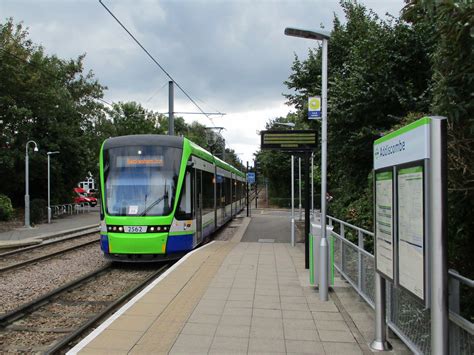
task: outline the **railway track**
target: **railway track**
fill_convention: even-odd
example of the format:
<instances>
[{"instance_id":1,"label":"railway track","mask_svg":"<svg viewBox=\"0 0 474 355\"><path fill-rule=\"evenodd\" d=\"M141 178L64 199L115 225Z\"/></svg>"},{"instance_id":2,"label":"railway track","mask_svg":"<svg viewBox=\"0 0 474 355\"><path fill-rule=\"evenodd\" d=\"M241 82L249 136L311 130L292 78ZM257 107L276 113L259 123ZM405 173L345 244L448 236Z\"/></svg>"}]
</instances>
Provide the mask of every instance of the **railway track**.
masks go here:
<instances>
[{"instance_id":1,"label":"railway track","mask_svg":"<svg viewBox=\"0 0 474 355\"><path fill-rule=\"evenodd\" d=\"M120 305L137 293L169 267L169 263L161 266L139 265L116 266L109 264L46 294L12 311L0 316L0 353L36 353L51 354L59 352L67 347L69 343L80 337L85 331L108 315Z\"/></svg>"},{"instance_id":2,"label":"railway track","mask_svg":"<svg viewBox=\"0 0 474 355\"><path fill-rule=\"evenodd\" d=\"M47 242L43 244L28 247L15 250L0 254L0 274L7 271L15 269L65 253L99 242L99 237L97 229L92 229L81 232L81 234L75 234L71 236L65 237L52 241Z\"/></svg>"}]
</instances>

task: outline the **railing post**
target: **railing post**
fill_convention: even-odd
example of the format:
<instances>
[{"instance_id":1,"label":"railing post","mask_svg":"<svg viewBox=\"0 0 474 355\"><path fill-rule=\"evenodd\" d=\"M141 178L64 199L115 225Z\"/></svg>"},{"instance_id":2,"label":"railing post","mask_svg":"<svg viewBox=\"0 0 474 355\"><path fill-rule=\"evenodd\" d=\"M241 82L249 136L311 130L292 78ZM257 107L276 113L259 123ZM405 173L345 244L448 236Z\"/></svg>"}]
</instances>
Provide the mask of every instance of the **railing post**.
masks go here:
<instances>
[{"instance_id":1,"label":"railing post","mask_svg":"<svg viewBox=\"0 0 474 355\"><path fill-rule=\"evenodd\" d=\"M362 275L363 271L362 262L362 257L361 248L363 251L364 247L363 234L361 230L358 230L358 248L359 246L358 253L358 283L359 291L362 292Z\"/></svg>"},{"instance_id":2,"label":"railing post","mask_svg":"<svg viewBox=\"0 0 474 355\"><path fill-rule=\"evenodd\" d=\"M345 273L346 269L345 271L345 250L343 241L341 239L341 270ZM345 239L345 227L343 223L341 221L340 224L340 234L343 239Z\"/></svg>"},{"instance_id":3,"label":"railing post","mask_svg":"<svg viewBox=\"0 0 474 355\"><path fill-rule=\"evenodd\" d=\"M454 277L448 277L448 284L449 306L449 311L460 314L460 281ZM458 326L449 326L449 354L460 354L460 330ZM459 274L457 271L450 269L451 273Z\"/></svg>"}]
</instances>

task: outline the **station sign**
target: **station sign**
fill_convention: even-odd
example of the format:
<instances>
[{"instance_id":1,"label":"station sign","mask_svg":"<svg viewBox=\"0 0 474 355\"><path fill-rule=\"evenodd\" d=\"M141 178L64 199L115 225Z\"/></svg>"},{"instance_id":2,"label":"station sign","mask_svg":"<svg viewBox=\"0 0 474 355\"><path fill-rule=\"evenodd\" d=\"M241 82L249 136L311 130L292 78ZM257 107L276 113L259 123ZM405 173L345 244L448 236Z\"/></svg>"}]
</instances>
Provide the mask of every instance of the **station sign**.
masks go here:
<instances>
[{"instance_id":1,"label":"station sign","mask_svg":"<svg viewBox=\"0 0 474 355\"><path fill-rule=\"evenodd\" d=\"M256 180L256 177L255 172L247 172L247 182L250 184L254 184Z\"/></svg>"},{"instance_id":2,"label":"station sign","mask_svg":"<svg viewBox=\"0 0 474 355\"><path fill-rule=\"evenodd\" d=\"M321 97L319 96L315 96L311 97L308 97L308 119L321 119Z\"/></svg>"},{"instance_id":3,"label":"station sign","mask_svg":"<svg viewBox=\"0 0 474 355\"><path fill-rule=\"evenodd\" d=\"M261 131L261 149L269 149L283 151L300 152L313 151L317 146L317 130L295 130L289 131L275 130L269 130L267 131Z\"/></svg>"},{"instance_id":4,"label":"station sign","mask_svg":"<svg viewBox=\"0 0 474 355\"><path fill-rule=\"evenodd\" d=\"M387 279L402 287L420 299L425 300L428 283L426 276L428 267L426 256L426 227L428 210L425 206L425 174L427 162L430 157L430 117L425 117L385 136L375 141L373 152L374 156L375 216L375 250L376 270Z\"/></svg>"}]
</instances>

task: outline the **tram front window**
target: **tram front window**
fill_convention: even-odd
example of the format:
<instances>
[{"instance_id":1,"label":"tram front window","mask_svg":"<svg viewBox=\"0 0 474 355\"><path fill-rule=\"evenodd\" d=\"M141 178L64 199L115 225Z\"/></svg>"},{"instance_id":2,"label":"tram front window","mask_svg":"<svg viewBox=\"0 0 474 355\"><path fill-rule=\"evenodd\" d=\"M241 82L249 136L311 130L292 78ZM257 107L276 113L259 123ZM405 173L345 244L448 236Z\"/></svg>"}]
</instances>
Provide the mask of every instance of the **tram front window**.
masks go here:
<instances>
[{"instance_id":1,"label":"tram front window","mask_svg":"<svg viewBox=\"0 0 474 355\"><path fill-rule=\"evenodd\" d=\"M106 210L109 215L116 216L162 216L169 215L173 208L182 153L182 149L170 147L154 146L128 146L124 147L112 148L104 151L104 169Z\"/></svg>"}]
</instances>

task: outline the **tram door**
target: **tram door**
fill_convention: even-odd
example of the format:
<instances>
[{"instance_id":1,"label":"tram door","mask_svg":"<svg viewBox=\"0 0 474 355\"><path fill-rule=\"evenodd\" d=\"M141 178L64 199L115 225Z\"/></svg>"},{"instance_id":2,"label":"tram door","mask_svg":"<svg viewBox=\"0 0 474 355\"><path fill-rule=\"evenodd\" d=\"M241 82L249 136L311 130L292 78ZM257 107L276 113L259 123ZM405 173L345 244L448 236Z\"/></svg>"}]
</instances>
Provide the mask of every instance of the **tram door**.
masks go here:
<instances>
[{"instance_id":1,"label":"tram door","mask_svg":"<svg viewBox=\"0 0 474 355\"><path fill-rule=\"evenodd\" d=\"M195 184L194 192L195 194L194 199L195 203L195 207L194 212L195 210L196 226L196 242L199 243L202 241L202 174L201 170L195 169L195 180L194 178Z\"/></svg>"}]
</instances>

